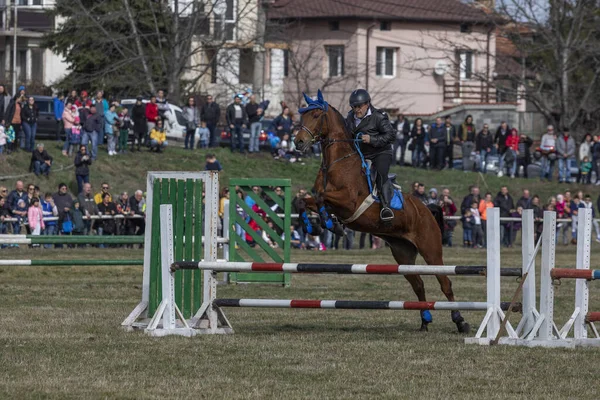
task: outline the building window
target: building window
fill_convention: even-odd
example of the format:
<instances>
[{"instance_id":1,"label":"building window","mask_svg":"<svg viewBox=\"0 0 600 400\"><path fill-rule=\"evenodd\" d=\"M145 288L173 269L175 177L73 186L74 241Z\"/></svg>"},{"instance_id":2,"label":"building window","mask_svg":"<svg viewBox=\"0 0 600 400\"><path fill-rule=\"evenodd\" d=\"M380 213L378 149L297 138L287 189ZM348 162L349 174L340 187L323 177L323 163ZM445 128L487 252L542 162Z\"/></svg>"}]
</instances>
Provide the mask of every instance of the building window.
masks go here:
<instances>
[{"instance_id":1,"label":"building window","mask_svg":"<svg viewBox=\"0 0 600 400\"><path fill-rule=\"evenodd\" d=\"M234 0L224 0L226 5L224 14L216 14L214 20L214 26L215 38L218 40L232 41L235 40L235 28L236 22L235 7Z\"/></svg>"},{"instance_id":2,"label":"building window","mask_svg":"<svg viewBox=\"0 0 600 400\"><path fill-rule=\"evenodd\" d=\"M289 75L289 50L285 49L287 50L283 50L283 75L284 77L288 77Z\"/></svg>"},{"instance_id":3,"label":"building window","mask_svg":"<svg viewBox=\"0 0 600 400\"><path fill-rule=\"evenodd\" d=\"M340 22L338 21L330 21L329 24L330 31L339 31L340 29Z\"/></svg>"},{"instance_id":4,"label":"building window","mask_svg":"<svg viewBox=\"0 0 600 400\"><path fill-rule=\"evenodd\" d=\"M25 50L18 50L17 55L16 69L17 75L17 80L21 82L25 82L27 79L27 51Z\"/></svg>"},{"instance_id":5,"label":"building window","mask_svg":"<svg viewBox=\"0 0 600 400\"><path fill-rule=\"evenodd\" d=\"M344 76L344 46L326 46L325 48L328 58L329 73L328 76L333 77Z\"/></svg>"},{"instance_id":6,"label":"building window","mask_svg":"<svg viewBox=\"0 0 600 400\"><path fill-rule=\"evenodd\" d=\"M392 25L390 21L382 21L380 24L380 30L383 31L391 31L391 29Z\"/></svg>"},{"instance_id":7,"label":"building window","mask_svg":"<svg viewBox=\"0 0 600 400\"><path fill-rule=\"evenodd\" d=\"M471 33L472 31L472 25L467 23L464 23L460 25L460 32L463 33Z\"/></svg>"},{"instance_id":8,"label":"building window","mask_svg":"<svg viewBox=\"0 0 600 400\"><path fill-rule=\"evenodd\" d=\"M467 80L472 78L473 70L473 51L467 50L462 50L458 52L459 76L461 80Z\"/></svg>"},{"instance_id":9,"label":"building window","mask_svg":"<svg viewBox=\"0 0 600 400\"><path fill-rule=\"evenodd\" d=\"M376 75L384 77L394 77L396 68L396 48L377 47L376 70Z\"/></svg>"}]
</instances>

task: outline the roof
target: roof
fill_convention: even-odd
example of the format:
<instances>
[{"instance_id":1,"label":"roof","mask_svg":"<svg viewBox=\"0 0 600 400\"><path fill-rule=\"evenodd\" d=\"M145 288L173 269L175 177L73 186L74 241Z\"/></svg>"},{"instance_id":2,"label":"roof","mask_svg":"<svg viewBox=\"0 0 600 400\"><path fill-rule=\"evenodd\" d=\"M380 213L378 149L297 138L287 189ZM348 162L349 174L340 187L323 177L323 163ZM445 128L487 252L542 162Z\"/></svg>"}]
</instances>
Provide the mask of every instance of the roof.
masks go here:
<instances>
[{"instance_id":1,"label":"roof","mask_svg":"<svg viewBox=\"0 0 600 400\"><path fill-rule=\"evenodd\" d=\"M489 16L480 9L464 3L459 0L301 0L272 0L268 15L269 19L314 19L337 18L372 19L422 21L461 22L483 23L489 21Z\"/></svg>"}]
</instances>

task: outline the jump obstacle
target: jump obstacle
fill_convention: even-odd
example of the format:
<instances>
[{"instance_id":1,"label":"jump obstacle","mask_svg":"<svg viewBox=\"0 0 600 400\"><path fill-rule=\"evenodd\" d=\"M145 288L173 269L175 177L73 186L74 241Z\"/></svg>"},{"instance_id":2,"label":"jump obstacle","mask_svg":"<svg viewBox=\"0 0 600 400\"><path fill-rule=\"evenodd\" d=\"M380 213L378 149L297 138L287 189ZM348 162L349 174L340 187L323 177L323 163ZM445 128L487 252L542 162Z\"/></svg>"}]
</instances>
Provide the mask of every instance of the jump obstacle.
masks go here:
<instances>
[{"instance_id":1,"label":"jump obstacle","mask_svg":"<svg viewBox=\"0 0 600 400\"><path fill-rule=\"evenodd\" d=\"M175 261L173 249L173 213L171 205L162 205L160 210L161 220L162 273L163 281L169 283L162 286L162 303L145 330L149 334L155 336L175 335L193 336L197 334L218 334L233 333L233 329L223 311L222 307L267 307L290 308L357 309L395 310L459 310L486 311L485 316L474 338L465 339L469 343L489 343L498 333L504 313L509 304L500 302L500 276L521 276L523 269L500 268L500 227L499 208L488 209L488 241L487 266L428 266L325 264L256 263L216 262L215 234L208 225L205 234L207 239L203 261ZM425 302L383 301L240 299L217 299L216 272L265 272L282 271L293 273L387 274L392 275L421 274L439 274L471 276L486 276L487 288L487 302ZM186 319L180 311L173 297L173 288L177 275L191 271L202 270L204 275L203 305L192 318ZM535 284L529 284L524 289L526 294L523 299L523 316L516 330L508 322L506 326L509 338L518 339L519 333L531 325L531 312L535 307ZM523 217L523 236L525 244L523 252L523 265L529 265L535 260L533 211L527 210ZM210 211L207 201L207 218Z\"/></svg>"},{"instance_id":2,"label":"jump obstacle","mask_svg":"<svg viewBox=\"0 0 600 400\"><path fill-rule=\"evenodd\" d=\"M511 339L505 341L506 344L534 347L569 347L600 346L600 335L594 323L600 321L600 312L589 312L589 286L592 280L600 280L600 270L590 270L592 223L592 211L588 209L578 209L578 215L577 252L576 269L564 268L555 268L556 224L556 212L544 212L544 224L542 258L540 297L540 309L535 311L536 323L526 337L517 340ZM554 317L554 310L555 284L562 279L576 279L574 311L566 323L559 329ZM593 338L588 338L588 327L593 334ZM568 336L573 329L573 337Z\"/></svg>"}]
</instances>

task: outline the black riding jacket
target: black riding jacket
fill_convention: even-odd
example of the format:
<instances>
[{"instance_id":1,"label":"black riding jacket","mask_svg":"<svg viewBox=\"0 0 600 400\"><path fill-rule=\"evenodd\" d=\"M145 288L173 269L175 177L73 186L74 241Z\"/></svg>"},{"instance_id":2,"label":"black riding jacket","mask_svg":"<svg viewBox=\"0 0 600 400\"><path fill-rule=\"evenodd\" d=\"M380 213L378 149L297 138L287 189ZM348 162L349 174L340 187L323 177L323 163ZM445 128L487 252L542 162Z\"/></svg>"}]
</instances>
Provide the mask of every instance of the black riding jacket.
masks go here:
<instances>
[{"instance_id":1,"label":"black riding jacket","mask_svg":"<svg viewBox=\"0 0 600 400\"><path fill-rule=\"evenodd\" d=\"M392 144L395 140L395 130L392 126L386 113L380 110L376 109L371 105L370 110L371 114L363 118L358 126L355 125L354 112L350 111L346 119L346 124L348 128L352 133L354 137L360 133L368 135L372 138L370 143L361 143L360 148L366 158L379 154L385 153L392 154Z\"/></svg>"}]
</instances>

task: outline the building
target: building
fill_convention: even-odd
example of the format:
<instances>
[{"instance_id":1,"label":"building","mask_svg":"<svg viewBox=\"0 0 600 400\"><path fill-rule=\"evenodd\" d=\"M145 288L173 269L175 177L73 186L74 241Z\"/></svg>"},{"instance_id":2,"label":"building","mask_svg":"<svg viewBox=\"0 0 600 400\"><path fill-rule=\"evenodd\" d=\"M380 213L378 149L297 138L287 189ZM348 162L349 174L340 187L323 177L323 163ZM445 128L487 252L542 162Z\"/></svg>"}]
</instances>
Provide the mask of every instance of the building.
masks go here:
<instances>
[{"instance_id":1,"label":"building","mask_svg":"<svg viewBox=\"0 0 600 400\"><path fill-rule=\"evenodd\" d=\"M269 20L281 26L279 41L284 49L284 96L289 103L301 105L303 91L314 95L319 88L323 89L326 99L334 106L346 111L349 93L355 88L364 87L371 93L374 104L381 108L414 114L418 113L431 114L467 103L496 103L496 94L493 85L488 84L494 77L495 25L487 14L478 8L457 0L432 0L428 1L410 0L306 0L300 1L276 0L268 12Z\"/></svg>"},{"instance_id":2,"label":"building","mask_svg":"<svg viewBox=\"0 0 600 400\"><path fill-rule=\"evenodd\" d=\"M9 93L14 92L10 86L13 79L13 46L15 33L14 26L14 15L15 1L17 8L17 47L16 63L17 85L32 85L37 88L50 85L62 77L67 66L59 56L48 50L41 47L42 39L45 33L56 29L57 20L46 12L55 6L55 0L0 0L0 77L9 87Z\"/></svg>"}]
</instances>

